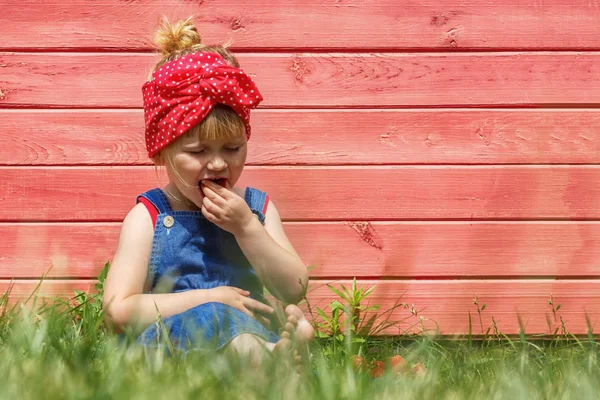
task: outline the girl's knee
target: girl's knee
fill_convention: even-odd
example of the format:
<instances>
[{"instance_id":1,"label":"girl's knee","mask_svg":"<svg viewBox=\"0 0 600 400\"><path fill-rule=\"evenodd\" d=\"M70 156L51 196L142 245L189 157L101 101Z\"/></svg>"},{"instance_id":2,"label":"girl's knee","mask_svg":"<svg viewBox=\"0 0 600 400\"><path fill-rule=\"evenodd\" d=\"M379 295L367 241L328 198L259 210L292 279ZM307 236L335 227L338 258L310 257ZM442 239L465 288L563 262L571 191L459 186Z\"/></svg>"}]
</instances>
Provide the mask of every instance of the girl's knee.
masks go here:
<instances>
[{"instance_id":1,"label":"girl's knee","mask_svg":"<svg viewBox=\"0 0 600 400\"><path fill-rule=\"evenodd\" d=\"M244 333L233 338L227 347L227 350L234 353L239 356L246 358L253 364L260 364L265 356L266 347L263 339L252 334Z\"/></svg>"}]
</instances>

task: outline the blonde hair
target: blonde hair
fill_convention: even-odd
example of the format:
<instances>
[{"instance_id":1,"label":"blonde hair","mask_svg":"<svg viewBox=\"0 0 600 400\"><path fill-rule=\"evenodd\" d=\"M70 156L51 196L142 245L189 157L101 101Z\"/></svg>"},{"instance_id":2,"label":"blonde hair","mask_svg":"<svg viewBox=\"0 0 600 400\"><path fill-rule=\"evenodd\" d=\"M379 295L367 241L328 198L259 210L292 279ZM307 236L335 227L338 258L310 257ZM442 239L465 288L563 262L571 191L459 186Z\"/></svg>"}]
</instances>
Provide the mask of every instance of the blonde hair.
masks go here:
<instances>
[{"instance_id":1,"label":"blonde hair","mask_svg":"<svg viewBox=\"0 0 600 400\"><path fill-rule=\"evenodd\" d=\"M151 72L154 72L164 64L184 55L197 52L218 53L230 65L240 69L239 61L228 49L231 44L231 40L223 45L206 45L201 42L201 37L192 21L192 17L172 23L164 16L155 35L154 42L156 50L160 52L162 56ZM246 132L245 124L238 114L228 106L223 104L217 104L205 119L188 131L184 135L168 145L152 158L156 165L165 165L168 170L176 175L181 182L185 183L176 169L173 162L174 154L178 149L181 137L191 135L196 136L202 141L236 138L243 136Z\"/></svg>"}]
</instances>

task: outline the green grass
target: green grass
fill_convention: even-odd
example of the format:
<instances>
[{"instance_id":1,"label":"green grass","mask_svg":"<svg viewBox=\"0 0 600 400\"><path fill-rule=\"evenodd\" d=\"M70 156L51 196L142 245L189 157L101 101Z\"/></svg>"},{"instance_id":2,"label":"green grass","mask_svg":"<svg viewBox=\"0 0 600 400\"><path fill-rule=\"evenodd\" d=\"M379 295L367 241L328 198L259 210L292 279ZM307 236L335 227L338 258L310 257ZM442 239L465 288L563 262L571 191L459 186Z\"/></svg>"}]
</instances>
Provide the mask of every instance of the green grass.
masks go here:
<instances>
[{"instance_id":1,"label":"green grass","mask_svg":"<svg viewBox=\"0 0 600 400\"><path fill-rule=\"evenodd\" d=\"M231 398L256 399L270 398L293 399L390 399L409 398L428 399L499 398L522 399L572 398L579 399L596 398L600 390L599 345L592 336L578 339L566 336L549 341L534 341L522 336L514 340L466 340L454 341L424 337L381 338L366 336L353 341L348 337L333 336L316 340L313 345L312 373L295 379L293 372L283 367L282 360L271 360L260 370L245 368L244 363L221 354L190 354L186 357L168 357L164 350L144 351L131 340L121 342L104 328L97 297L79 293L77 306L58 302L32 313L29 307L9 308L0 300L0 368L0 399L105 399L122 398L126 399ZM360 352L369 362L399 353L411 364L422 363L429 369L424 377L385 375L379 378L353 370L350 356Z\"/></svg>"}]
</instances>

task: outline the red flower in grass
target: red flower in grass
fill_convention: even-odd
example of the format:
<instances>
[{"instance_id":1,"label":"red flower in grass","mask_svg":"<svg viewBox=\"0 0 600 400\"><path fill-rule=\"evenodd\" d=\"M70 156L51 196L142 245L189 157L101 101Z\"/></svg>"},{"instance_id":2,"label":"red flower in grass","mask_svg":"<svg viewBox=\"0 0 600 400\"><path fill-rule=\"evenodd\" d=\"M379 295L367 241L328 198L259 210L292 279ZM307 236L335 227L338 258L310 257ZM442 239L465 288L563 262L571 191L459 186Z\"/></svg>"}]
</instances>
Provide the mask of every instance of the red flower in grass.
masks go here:
<instances>
[{"instance_id":1,"label":"red flower in grass","mask_svg":"<svg viewBox=\"0 0 600 400\"><path fill-rule=\"evenodd\" d=\"M399 355L395 355L395 356L388 358L387 361L388 364L393 373L398 376L401 375L406 374L410 368L410 367L406 361Z\"/></svg>"},{"instance_id":2,"label":"red flower in grass","mask_svg":"<svg viewBox=\"0 0 600 400\"><path fill-rule=\"evenodd\" d=\"M415 364L411 369L410 364L399 355L392 356L386 359L386 362L379 360L374 361L372 368L368 369L366 360L362 357L358 355L353 355L352 358L353 370L359 372L364 372L368 370L368 374L374 378L378 378L384 375L387 370L391 370L392 373L397 376L408 375L420 377L426 374L427 370L422 363Z\"/></svg>"},{"instance_id":3,"label":"red flower in grass","mask_svg":"<svg viewBox=\"0 0 600 400\"><path fill-rule=\"evenodd\" d=\"M385 363L382 361L376 360L378 361L375 361L372 367L369 372L369 373L372 377L377 378L383 376L385 372Z\"/></svg>"},{"instance_id":4,"label":"red flower in grass","mask_svg":"<svg viewBox=\"0 0 600 400\"><path fill-rule=\"evenodd\" d=\"M364 372L367 368L367 364L366 360L362 357L358 355L353 355L352 358L352 362L354 371L359 371Z\"/></svg>"}]
</instances>

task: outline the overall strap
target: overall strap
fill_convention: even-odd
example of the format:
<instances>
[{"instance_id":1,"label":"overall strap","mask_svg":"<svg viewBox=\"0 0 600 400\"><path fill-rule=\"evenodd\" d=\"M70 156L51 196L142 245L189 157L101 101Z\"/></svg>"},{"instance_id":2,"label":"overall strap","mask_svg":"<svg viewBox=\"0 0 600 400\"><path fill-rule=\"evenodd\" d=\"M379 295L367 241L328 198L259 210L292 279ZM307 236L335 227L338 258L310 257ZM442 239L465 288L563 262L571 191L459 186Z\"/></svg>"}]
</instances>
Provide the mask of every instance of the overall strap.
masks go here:
<instances>
[{"instance_id":1,"label":"overall strap","mask_svg":"<svg viewBox=\"0 0 600 400\"><path fill-rule=\"evenodd\" d=\"M171 209L167 199L163 191L159 188L155 188L139 195L136 200L136 204L141 202L147 209L152 219L153 228L155 226L158 214L167 212L171 211Z\"/></svg>"},{"instance_id":2,"label":"overall strap","mask_svg":"<svg viewBox=\"0 0 600 400\"><path fill-rule=\"evenodd\" d=\"M247 187L245 193L245 200L254 214L256 215L260 222L264 225L265 221L266 212L268 207L269 201L269 197L266 193L254 188Z\"/></svg>"}]
</instances>

